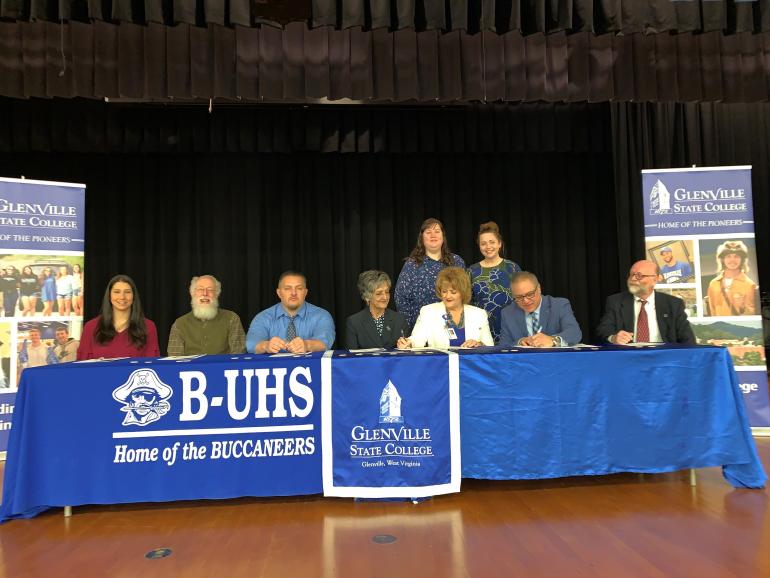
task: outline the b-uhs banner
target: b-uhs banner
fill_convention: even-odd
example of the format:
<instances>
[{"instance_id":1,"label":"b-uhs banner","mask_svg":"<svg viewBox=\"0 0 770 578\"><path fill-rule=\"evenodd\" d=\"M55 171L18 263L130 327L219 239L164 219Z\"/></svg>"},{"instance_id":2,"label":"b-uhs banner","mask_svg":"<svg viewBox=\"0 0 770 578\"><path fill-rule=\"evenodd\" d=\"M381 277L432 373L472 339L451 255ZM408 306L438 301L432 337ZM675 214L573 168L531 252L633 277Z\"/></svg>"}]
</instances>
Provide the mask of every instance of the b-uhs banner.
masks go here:
<instances>
[{"instance_id":1,"label":"b-uhs banner","mask_svg":"<svg viewBox=\"0 0 770 578\"><path fill-rule=\"evenodd\" d=\"M441 352L400 352L358 353L338 351L326 354L323 360L324 388L322 405L323 417L323 472L324 494L328 496L375 498L418 498L460 491L461 472L459 425L459 364L457 354Z\"/></svg>"},{"instance_id":2,"label":"b-uhs banner","mask_svg":"<svg viewBox=\"0 0 770 578\"><path fill-rule=\"evenodd\" d=\"M0 323L0 453L6 450L15 401L18 378L26 368L74 361L82 325L83 287L85 185L9 178L0 178Z\"/></svg>"},{"instance_id":3,"label":"b-uhs banner","mask_svg":"<svg viewBox=\"0 0 770 578\"><path fill-rule=\"evenodd\" d=\"M650 170L642 171L647 258L659 264L662 277L655 289L682 298L698 343L725 346L729 350L736 369L751 425L755 427L770 427L770 415L760 297L757 272L758 262L755 240L750 166Z\"/></svg>"},{"instance_id":4,"label":"b-uhs banner","mask_svg":"<svg viewBox=\"0 0 770 578\"><path fill-rule=\"evenodd\" d=\"M25 376L17 400L20 410L27 404L51 410L24 415L41 425L28 424L32 431L43 432L33 440L11 438L6 468L13 471L17 463L31 464L27 471L19 472L12 483L3 487L2 518L37 514L36 503L51 506L257 496L299 495L321 493L320 402L321 381L320 354L282 357L254 356L208 356L198 359L127 360L71 363L58 368L42 367ZM48 382L54 371L68 386ZM71 416L88 414L87 425ZM46 403L36 402L32 396L46 396Z\"/></svg>"}]
</instances>

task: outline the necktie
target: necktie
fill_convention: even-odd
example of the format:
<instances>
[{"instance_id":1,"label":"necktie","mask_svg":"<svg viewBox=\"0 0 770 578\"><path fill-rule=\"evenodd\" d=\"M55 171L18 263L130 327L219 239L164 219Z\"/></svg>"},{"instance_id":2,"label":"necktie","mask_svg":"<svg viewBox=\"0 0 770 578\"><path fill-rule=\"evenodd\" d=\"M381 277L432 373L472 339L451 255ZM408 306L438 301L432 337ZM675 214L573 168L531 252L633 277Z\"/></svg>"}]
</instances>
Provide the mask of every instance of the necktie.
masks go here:
<instances>
[{"instance_id":1,"label":"necktie","mask_svg":"<svg viewBox=\"0 0 770 578\"><path fill-rule=\"evenodd\" d=\"M531 317L532 323L532 335L534 335L540 332L541 328L539 321L539 316L537 311L530 313Z\"/></svg>"},{"instance_id":2,"label":"necktie","mask_svg":"<svg viewBox=\"0 0 770 578\"><path fill-rule=\"evenodd\" d=\"M287 341L289 342L297 337L296 327L294 322L295 316L291 316L287 328Z\"/></svg>"},{"instance_id":3,"label":"necktie","mask_svg":"<svg viewBox=\"0 0 770 578\"><path fill-rule=\"evenodd\" d=\"M650 337L649 334L649 330L647 313L645 307L647 301L643 299L640 299L640 309L637 320L636 342L649 342Z\"/></svg>"}]
</instances>

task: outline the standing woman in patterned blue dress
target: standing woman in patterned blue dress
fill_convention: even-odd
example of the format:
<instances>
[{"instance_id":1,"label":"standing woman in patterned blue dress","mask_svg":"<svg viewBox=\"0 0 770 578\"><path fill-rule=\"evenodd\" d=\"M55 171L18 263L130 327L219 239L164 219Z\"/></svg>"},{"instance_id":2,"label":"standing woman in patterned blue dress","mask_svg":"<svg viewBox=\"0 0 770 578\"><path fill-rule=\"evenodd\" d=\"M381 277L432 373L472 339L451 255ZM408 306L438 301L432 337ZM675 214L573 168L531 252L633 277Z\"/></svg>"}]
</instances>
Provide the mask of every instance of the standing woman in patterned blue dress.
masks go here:
<instances>
[{"instance_id":1,"label":"standing woman in patterned blue dress","mask_svg":"<svg viewBox=\"0 0 770 578\"><path fill-rule=\"evenodd\" d=\"M503 308L513 302L513 298L511 290L511 280L514 274L522 270L518 264L502 257L504 253L504 243L497 224L491 221L481 224L477 238L481 254L485 257L478 263L472 265L468 270L470 275L472 287L472 304L487 311L489 317L490 327L495 343L499 342L501 330L501 313Z\"/></svg>"},{"instance_id":2,"label":"standing woman in patterned blue dress","mask_svg":"<svg viewBox=\"0 0 770 578\"><path fill-rule=\"evenodd\" d=\"M463 259L449 250L443 225L440 221L434 218L429 218L422 223L415 247L406 259L398 278L395 289L394 299L397 311L403 315L407 322L407 329L411 330L415 323L422 307L439 301L436 294L435 285L439 272L446 267L453 266L465 268L465 263Z\"/></svg>"}]
</instances>

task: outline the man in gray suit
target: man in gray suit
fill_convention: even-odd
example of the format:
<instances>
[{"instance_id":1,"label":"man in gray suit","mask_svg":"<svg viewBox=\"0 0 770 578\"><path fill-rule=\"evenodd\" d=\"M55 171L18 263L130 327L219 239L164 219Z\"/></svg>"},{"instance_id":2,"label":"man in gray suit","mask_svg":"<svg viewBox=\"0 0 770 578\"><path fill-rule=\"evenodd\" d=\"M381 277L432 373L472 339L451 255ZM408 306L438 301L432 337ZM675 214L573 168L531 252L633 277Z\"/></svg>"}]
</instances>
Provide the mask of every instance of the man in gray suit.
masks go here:
<instances>
[{"instance_id":1,"label":"man in gray suit","mask_svg":"<svg viewBox=\"0 0 770 578\"><path fill-rule=\"evenodd\" d=\"M567 299L542 295L540 284L534 273L523 271L515 274L511 282L514 303L503 309L501 319L501 334L500 345L514 346L519 345L538 347L564 346L579 343L582 337L582 333Z\"/></svg>"},{"instance_id":2,"label":"man in gray suit","mask_svg":"<svg viewBox=\"0 0 770 578\"><path fill-rule=\"evenodd\" d=\"M597 328L598 337L603 342L623 345L633 342L658 342L696 344L695 337L685 312L684 303L681 299L661 292L656 292L654 288L661 275L657 265L651 261L643 260L637 262L631 267L627 283L628 291L615 294L607 298L604 314Z\"/></svg>"}]
</instances>

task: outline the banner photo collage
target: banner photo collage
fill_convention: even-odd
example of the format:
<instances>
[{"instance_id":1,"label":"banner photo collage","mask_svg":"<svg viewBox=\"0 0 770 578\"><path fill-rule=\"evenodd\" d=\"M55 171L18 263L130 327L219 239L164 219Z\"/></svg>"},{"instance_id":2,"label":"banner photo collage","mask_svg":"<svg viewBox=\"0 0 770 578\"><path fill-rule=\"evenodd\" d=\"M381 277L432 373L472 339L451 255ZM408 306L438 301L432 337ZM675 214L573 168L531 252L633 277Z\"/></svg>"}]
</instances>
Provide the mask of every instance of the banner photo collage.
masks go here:
<instances>
[{"instance_id":1,"label":"banner photo collage","mask_svg":"<svg viewBox=\"0 0 770 578\"><path fill-rule=\"evenodd\" d=\"M642 171L645 224L646 257L659 265L661 274L656 290L682 298L698 343L723 346L728 348L738 375L751 425L755 427L770 427L770 415L760 295L758 281L758 261L755 241L750 166L648 170Z\"/></svg>"},{"instance_id":2,"label":"banner photo collage","mask_svg":"<svg viewBox=\"0 0 770 578\"><path fill-rule=\"evenodd\" d=\"M25 368L74 361L83 324L84 230L85 185L6 178L0 177L0 312L0 453L5 451L15 403L15 396L21 374Z\"/></svg>"}]
</instances>

